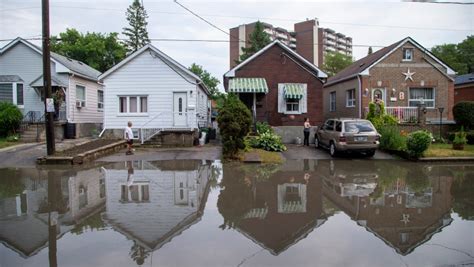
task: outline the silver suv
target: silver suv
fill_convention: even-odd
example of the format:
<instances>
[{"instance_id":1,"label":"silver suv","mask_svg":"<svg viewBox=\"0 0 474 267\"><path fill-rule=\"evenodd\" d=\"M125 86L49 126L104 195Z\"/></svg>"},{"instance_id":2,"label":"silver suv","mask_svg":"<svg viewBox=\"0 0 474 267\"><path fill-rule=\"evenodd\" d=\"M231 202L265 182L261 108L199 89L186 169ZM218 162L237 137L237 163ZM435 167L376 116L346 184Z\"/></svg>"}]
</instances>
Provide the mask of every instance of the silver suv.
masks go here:
<instances>
[{"instance_id":1,"label":"silver suv","mask_svg":"<svg viewBox=\"0 0 474 267\"><path fill-rule=\"evenodd\" d=\"M323 126L318 128L315 134L315 148L322 147L329 149L330 155L334 157L340 152L345 152L352 151L364 153L367 157L372 157L379 145L380 136L370 121L362 119L328 119Z\"/></svg>"}]
</instances>

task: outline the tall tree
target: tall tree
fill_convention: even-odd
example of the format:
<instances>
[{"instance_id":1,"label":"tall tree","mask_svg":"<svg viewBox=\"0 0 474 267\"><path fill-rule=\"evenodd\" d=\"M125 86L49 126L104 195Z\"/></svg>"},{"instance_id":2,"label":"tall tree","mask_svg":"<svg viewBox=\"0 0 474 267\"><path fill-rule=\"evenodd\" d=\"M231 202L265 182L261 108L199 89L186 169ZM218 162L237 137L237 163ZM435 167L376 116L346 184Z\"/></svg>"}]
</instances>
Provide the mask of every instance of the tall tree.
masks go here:
<instances>
[{"instance_id":1,"label":"tall tree","mask_svg":"<svg viewBox=\"0 0 474 267\"><path fill-rule=\"evenodd\" d=\"M263 24L259 21L257 21L255 25L254 31L250 34L249 39L249 44L250 46L246 48L244 46L242 49L243 53L240 57L240 61L239 62L243 61L257 52L271 42L270 36L264 30Z\"/></svg>"},{"instance_id":2,"label":"tall tree","mask_svg":"<svg viewBox=\"0 0 474 267\"><path fill-rule=\"evenodd\" d=\"M457 44L446 44L434 46L431 50L433 54L447 64L456 71L458 75L474 72L474 35L471 35L461 42Z\"/></svg>"},{"instance_id":3,"label":"tall tree","mask_svg":"<svg viewBox=\"0 0 474 267\"><path fill-rule=\"evenodd\" d=\"M219 93L219 91L217 87L220 83L220 82L217 78L213 77L210 73L202 68L203 67L194 63L188 68L188 69L195 74L200 77L203 82L209 90L210 94L211 94L211 98L216 98Z\"/></svg>"},{"instance_id":4,"label":"tall tree","mask_svg":"<svg viewBox=\"0 0 474 267\"><path fill-rule=\"evenodd\" d=\"M118 39L118 33L111 33L105 34L92 32L84 34L79 32L75 29L66 29L66 31L59 34L59 36L52 36L51 41L51 51L73 59L81 61L94 68L102 72L107 70L125 58L126 54L126 50L122 43Z\"/></svg>"},{"instance_id":5,"label":"tall tree","mask_svg":"<svg viewBox=\"0 0 474 267\"><path fill-rule=\"evenodd\" d=\"M326 52L325 55L323 64L322 69L327 73L329 77L333 76L337 73L353 63L353 61L352 57L338 52Z\"/></svg>"},{"instance_id":6,"label":"tall tree","mask_svg":"<svg viewBox=\"0 0 474 267\"><path fill-rule=\"evenodd\" d=\"M368 55L372 54L373 52L373 50L371 46L369 46L368 51Z\"/></svg>"},{"instance_id":7,"label":"tall tree","mask_svg":"<svg viewBox=\"0 0 474 267\"><path fill-rule=\"evenodd\" d=\"M124 41L128 52L132 53L149 43L150 43L147 30L147 20L148 16L144 7L139 0L134 0L132 4L127 8L126 16L130 27L124 27L122 32L128 39Z\"/></svg>"}]
</instances>

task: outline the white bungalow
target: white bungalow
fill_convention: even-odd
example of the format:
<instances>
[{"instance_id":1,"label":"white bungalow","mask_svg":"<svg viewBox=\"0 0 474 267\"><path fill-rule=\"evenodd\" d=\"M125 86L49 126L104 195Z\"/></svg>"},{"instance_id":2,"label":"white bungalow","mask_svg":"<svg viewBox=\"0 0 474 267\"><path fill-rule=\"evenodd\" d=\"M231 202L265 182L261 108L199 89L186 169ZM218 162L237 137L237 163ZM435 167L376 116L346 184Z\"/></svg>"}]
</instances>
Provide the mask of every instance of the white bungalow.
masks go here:
<instances>
[{"instance_id":1,"label":"white bungalow","mask_svg":"<svg viewBox=\"0 0 474 267\"><path fill-rule=\"evenodd\" d=\"M143 143L160 134L168 132L180 135L194 135L199 127L208 126L210 114L209 92L199 77L152 45L148 44L132 54L98 78L105 84L104 95L104 129L101 135L117 137L123 137L123 130L130 120L133 124L133 129L136 134L135 138Z\"/></svg>"}]
</instances>

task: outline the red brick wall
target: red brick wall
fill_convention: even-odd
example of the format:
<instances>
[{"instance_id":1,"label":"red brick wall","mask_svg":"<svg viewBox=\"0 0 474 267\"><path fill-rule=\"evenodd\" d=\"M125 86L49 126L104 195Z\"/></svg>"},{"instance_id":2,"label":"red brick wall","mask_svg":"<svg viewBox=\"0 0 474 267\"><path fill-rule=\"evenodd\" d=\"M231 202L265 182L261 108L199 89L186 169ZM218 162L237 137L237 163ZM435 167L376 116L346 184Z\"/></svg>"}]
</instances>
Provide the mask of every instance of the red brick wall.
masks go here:
<instances>
[{"instance_id":1,"label":"red brick wall","mask_svg":"<svg viewBox=\"0 0 474 267\"><path fill-rule=\"evenodd\" d=\"M236 65L234 61L239 59L239 27L237 27L235 28L230 29L230 37L229 52L229 56L230 60L229 63L230 68L234 67Z\"/></svg>"},{"instance_id":2,"label":"red brick wall","mask_svg":"<svg viewBox=\"0 0 474 267\"><path fill-rule=\"evenodd\" d=\"M317 125L323 122L322 82L316 77L296 64L290 59L285 56L280 56L284 51L277 45L275 45L237 71L235 77L259 78L265 78L270 91L265 95L259 94L257 98L257 116L259 121L266 121L273 126L299 126L303 125L304 117L309 117L312 124ZM307 97L308 101L307 108L308 112L300 115L295 115L293 120L289 115L278 113L278 83L307 83ZM228 79L224 78L224 87L228 89Z\"/></svg>"},{"instance_id":3,"label":"red brick wall","mask_svg":"<svg viewBox=\"0 0 474 267\"><path fill-rule=\"evenodd\" d=\"M456 86L454 89L454 103L457 103L461 101L474 101L474 84L467 84L469 85Z\"/></svg>"},{"instance_id":4,"label":"red brick wall","mask_svg":"<svg viewBox=\"0 0 474 267\"><path fill-rule=\"evenodd\" d=\"M306 21L294 24L294 28L296 33L295 40L296 38L296 52L309 61L314 63L313 44L316 42L313 38L313 28L315 24L315 20Z\"/></svg>"}]
</instances>

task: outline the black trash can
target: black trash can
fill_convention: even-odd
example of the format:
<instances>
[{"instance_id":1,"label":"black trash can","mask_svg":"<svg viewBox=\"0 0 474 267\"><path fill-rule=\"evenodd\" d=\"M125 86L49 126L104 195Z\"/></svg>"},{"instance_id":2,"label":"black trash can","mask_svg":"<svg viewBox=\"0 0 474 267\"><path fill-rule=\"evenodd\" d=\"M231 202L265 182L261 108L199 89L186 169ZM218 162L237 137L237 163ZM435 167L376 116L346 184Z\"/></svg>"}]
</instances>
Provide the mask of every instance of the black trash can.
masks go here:
<instances>
[{"instance_id":1,"label":"black trash can","mask_svg":"<svg viewBox=\"0 0 474 267\"><path fill-rule=\"evenodd\" d=\"M65 132L65 138L68 139L75 139L76 137L76 124L74 123L66 123Z\"/></svg>"}]
</instances>

